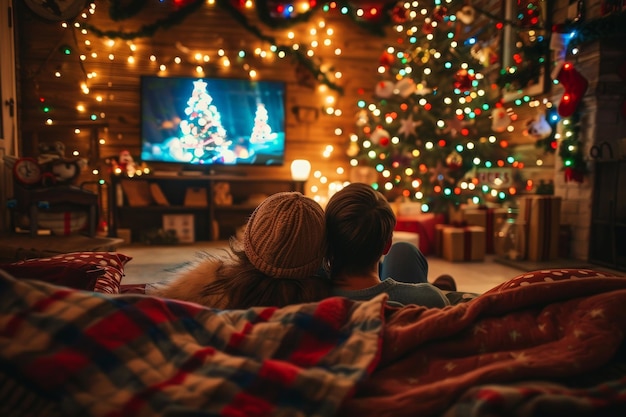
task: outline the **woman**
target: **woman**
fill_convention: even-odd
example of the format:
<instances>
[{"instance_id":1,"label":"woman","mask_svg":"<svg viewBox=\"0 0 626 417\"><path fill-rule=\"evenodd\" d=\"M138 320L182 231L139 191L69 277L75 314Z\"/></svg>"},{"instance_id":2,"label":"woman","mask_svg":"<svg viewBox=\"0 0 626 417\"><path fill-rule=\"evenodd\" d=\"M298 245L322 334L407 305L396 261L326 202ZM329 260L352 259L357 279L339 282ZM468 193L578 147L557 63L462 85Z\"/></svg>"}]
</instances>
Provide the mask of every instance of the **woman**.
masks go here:
<instances>
[{"instance_id":1,"label":"woman","mask_svg":"<svg viewBox=\"0 0 626 417\"><path fill-rule=\"evenodd\" d=\"M262 202L254 211L247 222L242 240L231 238L229 248L222 254L208 254L190 269L171 281L150 291L150 295L189 301L218 309L243 309L255 306L275 306L280 307L291 304L317 301L329 296L329 282L323 274L319 274L325 249L324 211L317 202L297 192L284 192L272 195Z\"/></svg>"}]
</instances>

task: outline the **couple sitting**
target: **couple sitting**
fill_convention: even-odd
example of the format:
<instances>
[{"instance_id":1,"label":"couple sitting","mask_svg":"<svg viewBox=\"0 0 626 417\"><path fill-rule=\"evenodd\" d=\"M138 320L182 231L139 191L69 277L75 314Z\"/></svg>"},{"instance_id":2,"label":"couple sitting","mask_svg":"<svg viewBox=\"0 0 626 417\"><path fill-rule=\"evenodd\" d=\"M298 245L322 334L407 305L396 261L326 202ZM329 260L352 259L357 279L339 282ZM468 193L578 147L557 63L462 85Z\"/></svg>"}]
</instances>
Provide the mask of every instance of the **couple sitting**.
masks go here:
<instances>
[{"instance_id":1,"label":"couple sitting","mask_svg":"<svg viewBox=\"0 0 626 417\"><path fill-rule=\"evenodd\" d=\"M381 293L387 293L391 303L421 305L427 307L443 307L450 304L442 290L427 282L428 264L422 253L412 244L401 242L392 245L392 234L397 220L385 197L366 184L353 183L333 195L324 211L317 202L297 192L278 193L267 198L254 211L247 222L242 241L231 238L230 247L224 255L210 254L173 280L146 292L152 295L189 301L218 309L243 309L255 306L278 306L318 301L329 296L341 296L357 300L368 300ZM454 281L448 276L438 280L450 290L456 290Z\"/></svg>"}]
</instances>

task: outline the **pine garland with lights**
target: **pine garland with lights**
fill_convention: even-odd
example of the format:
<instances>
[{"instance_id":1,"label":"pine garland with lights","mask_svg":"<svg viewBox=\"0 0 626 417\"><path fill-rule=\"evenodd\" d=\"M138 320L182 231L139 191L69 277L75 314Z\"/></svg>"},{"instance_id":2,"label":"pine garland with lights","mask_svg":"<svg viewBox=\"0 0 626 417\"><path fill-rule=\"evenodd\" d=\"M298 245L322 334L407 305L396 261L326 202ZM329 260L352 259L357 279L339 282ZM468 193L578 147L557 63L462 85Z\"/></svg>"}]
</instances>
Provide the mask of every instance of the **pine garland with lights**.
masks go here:
<instances>
[{"instance_id":1,"label":"pine garland with lights","mask_svg":"<svg viewBox=\"0 0 626 417\"><path fill-rule=\"evenodd\" d=\"M583 154L583 145L579 139L580 125L580 110L569 117L561 120L562 127L561 140L559 146L559 150L558 154L562 160L563 165L561 169L564 173L565 182L573 181L578 182L583 182L583 177L589 172Z\"/></svg>"},{"instance_id":2,"label":"pine garland with lights","mask_svg":"<svg viewBox=\"0 0 626 417\"><path fill-rule=\"evenodd\" d=\"M275 46L277 52L283 52L291 57L302 67L308 70L317 81L342 94L344 89L332 80L325 71L303 52L292 48L287 45L279 45L275 38L264 33L262 29L248 21L242 7L237 7L236 3L229 0L217 0L215 4L227 12L246 30L258 38ZM189 0L183 3L173 12L166 17L130 32L100 29L87 23L82 24L83 28L88 30L99 37L107 37L113 39L133 40L139 38L153 36L157 31L179 25L192 13L206 5L206 0ZM268 2L257 2L256 7L256 14L261 22L272 29L287 28L309 20L318 11L330 12L329 4L315 1L311 1L310 6L306 11L297 13L287 12L294 6L288 3L283 4L279 3L270 7ZM366 17L360 16L357 12L360 8L356 7L346 0L335 1L333 9L339 10L341 14L349 16L354 23L371 33L382 37L391 21L391 11L395 6L396 0L388 1L372 6L370 15ZM127 2L120 0L110 0L109 15L113 21L120 21L134 17L140 12L143 7L147 7L147 0L134 0Z\"/></svg>"}]
</instances>

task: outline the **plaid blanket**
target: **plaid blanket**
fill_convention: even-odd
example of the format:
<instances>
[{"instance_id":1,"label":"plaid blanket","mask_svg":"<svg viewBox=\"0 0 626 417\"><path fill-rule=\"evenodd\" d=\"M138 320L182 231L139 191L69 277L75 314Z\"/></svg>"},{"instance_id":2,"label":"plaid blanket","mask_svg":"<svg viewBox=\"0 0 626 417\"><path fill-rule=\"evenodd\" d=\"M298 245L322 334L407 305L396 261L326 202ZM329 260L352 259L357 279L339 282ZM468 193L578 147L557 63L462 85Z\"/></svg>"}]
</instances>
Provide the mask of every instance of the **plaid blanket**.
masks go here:
<instances>
[{"instance_id":1,"label":"plaid blanket","mask_svg":"<svg viewBox=\"0 0 626 417\"><path fill-rule=\"evenodd\" d=\"M108 295L77 291L33 281L18 281L2 275L0 284L0 415L23 416L48 415L81 416L326 416L333 415L343 400L373 368L379 355L383 305L383 299L357 304L341 298L330 298L319 303L299 305L285 308L257 308L239 311L216 311L189 303L171 301L137 295Z\"/></svg>"},{"instance_id":2,"label":"plaid blanket","mask_svg":"<svg viewBox=\"0 0 626 417\"><path fill-rule=\"evenodd\" d=\"M0 415L21 416L333 416L442 416L446 417L539 416L623 416L626 409L626 279L579 272L591 278L571 279L562 270L557 273L567 279L542 278L541 282L509 282L467 303L440 309L427 309L417 306L387 307L384 295L367 302L353 302L340 298L282 308L256 308L238 311L217 311L192 304L139 295L108 295L83 292L0 275Z\"/></svg>"}]
</instances>

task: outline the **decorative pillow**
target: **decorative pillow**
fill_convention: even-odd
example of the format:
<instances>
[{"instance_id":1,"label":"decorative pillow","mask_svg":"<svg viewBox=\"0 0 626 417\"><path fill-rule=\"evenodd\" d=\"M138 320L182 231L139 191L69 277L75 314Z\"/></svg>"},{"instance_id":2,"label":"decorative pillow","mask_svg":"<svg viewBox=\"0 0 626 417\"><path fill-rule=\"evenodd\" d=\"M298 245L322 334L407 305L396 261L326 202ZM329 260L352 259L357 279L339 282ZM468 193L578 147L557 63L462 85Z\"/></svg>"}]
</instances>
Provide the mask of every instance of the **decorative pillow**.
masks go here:
<instances>
[{"instance_id":1,"label":"decorative pillow","mask_svg":"<svg viewBox=\"0 0 626 417\"><path fill-rule=\"evenodd\" d=\"M133 258L116 252L73 252L46 258L38 258L26 260L0 266L2 268L16 277L37 279L58 285L62 285L74 288L110 294L116 294L120 292L121 281L124 274L124 265ZM88 284L86 275L93 276L93 282Z\"/></svg>"},{"instance_id":2,"label":"decorative pillow","mask_svg":"<svg viewBox=\"0 0 626 417\"><path fill-rule=\"evenodd\" d=\"M105 270L98 265L88 264L69 263L65 261L54 260L49 258L39 258L5 264L0 264L0 268L18 279L35 279L56 285L68 287L81 290L93 291L95 287L97 279L105 273Z\"/></svg>"},{"instance_id":3,"label":"decorative pillow","mask_svg":"<svg viewBox=\"0 0 626 417\"><path fill-rule=\"evenodd\" d=\"M517 276L489 290L485 293L494 293L521 286L574 279L587 278L606 277L615 275L604 273L600 271L588 269L549 269L545 270L531 271Z\"/></svg>"}]
</instances>

